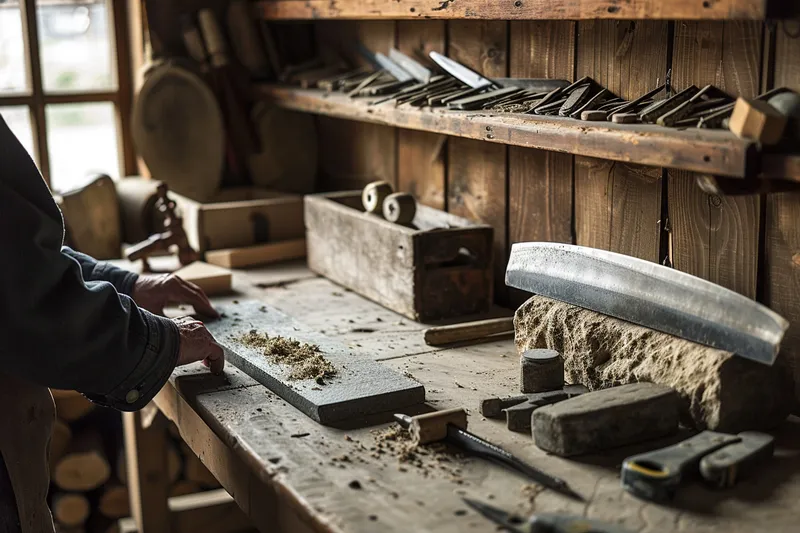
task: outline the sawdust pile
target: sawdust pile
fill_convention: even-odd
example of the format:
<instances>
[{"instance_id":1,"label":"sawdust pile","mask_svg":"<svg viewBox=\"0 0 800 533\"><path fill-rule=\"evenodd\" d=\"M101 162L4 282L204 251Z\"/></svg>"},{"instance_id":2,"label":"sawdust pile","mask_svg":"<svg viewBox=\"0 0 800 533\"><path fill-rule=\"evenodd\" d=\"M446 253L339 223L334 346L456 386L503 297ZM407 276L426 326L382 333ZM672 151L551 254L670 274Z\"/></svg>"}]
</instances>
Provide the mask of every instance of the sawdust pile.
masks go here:
<instances>
[{"instance_id":1,"label":"sawdust pile","mask_svg":"<svg viewBox=\"0 0 800 533\"><path fill-rule=\"evenodd\" d=\"M259 333L256 329L235 339L248 347L262 349L264 356L269 358L272 362L292 366L288 379L295 380L315 379L318 383L323 384L325 379L333 377L337 374L337 370L322 354L319 346L300 342L296 340L279 336L271 336Z\"/></svg>"},{"instance_id":2,"label":"sawdust pile","mask_svg":"<svg viewBox=\"0 0 800 533\"><path fill-rule=\"evenodd\" d=\"M581 383L593 390L642 381L666 385L675 389L682 399L683 423L698 428L732 432L773 427L786 418L793 403L792 386L788 372L778 364L772 367L746 360L731 353L701 345L591 311L540 296L534 296L519 308L515 316L515 338L518 351L536 348L556 349L564 355L566 381L573 383Z\"/></svg>"},{"instance_id":3,"label":"sawdust pile","mask_svg":"<svg viewBox=\"0 0 800 533\"><path fill-rule=\"evenodd\" d=\"M405 471L411 468L417 469L420 473L426 477L437 475L443 475L457 484L463 484L462 472L459 464L464 455L443 443L431 443L423 445L415 445L409 431L403 428L398 424L394 424L383 430L373 431L375 445L369 448L372 457L381 460L387 455L397 458L399 470Z\"/></svg>"}]
</instances>

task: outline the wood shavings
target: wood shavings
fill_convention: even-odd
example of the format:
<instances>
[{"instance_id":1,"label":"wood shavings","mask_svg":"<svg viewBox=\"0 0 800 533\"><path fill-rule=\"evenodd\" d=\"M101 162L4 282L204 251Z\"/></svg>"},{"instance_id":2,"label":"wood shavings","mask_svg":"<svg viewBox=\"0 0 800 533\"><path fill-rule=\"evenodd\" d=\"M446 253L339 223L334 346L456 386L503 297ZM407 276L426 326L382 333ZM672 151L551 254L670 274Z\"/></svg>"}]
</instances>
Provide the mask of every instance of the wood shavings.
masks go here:
<instances>
[{"instance_id":1,"label":"wood shavings","mask_svg":"<svg viewBox=\"0 0 800 533\"><path fill-rule=\"evenodd\" d=\"M319 346L300 342L294 339L279 336L271 337L266 334L260 334L255 329L235 339L248 347L263 349L263 355L275 363L288 365L292 367L288 380L296 380L315 379L318 384L325 385L324 378L331 378L337 374L337 370L322 354Z\"/></svg>"}]
</instances>

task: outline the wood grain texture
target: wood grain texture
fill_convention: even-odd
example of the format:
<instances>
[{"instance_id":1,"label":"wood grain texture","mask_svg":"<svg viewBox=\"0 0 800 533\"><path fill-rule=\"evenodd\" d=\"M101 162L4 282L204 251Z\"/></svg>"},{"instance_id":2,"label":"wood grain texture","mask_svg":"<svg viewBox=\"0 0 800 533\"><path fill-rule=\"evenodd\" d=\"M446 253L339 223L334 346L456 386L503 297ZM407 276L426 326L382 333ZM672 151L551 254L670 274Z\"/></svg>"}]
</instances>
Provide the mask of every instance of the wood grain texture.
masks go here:
<instances>
[{"instance_id":1,"label":"wood grain texture","mask_svg":"<svg viewBox=\"0 0 800 533\"><path fill-rule=\"evenodd\" d=\"M661 169L576 157L575 180L575 219L577 244L606 249L657 262L660 244ZM579 23L576 77L589 76L608 89L626 99L634 98L663 83L667 70L668 27L666 22L589 21Z\"/></svg>"},{"instance_id":2,"label":"wood grain texture","mask_svg":"<svg viewBox=\"0 0 800 533\"><path fill-rule=\"evenodd\" d=\"M397 190L412 193L420 203L439 209L444 209L446 197L446 136L432 133L401 129L398 133ZM397 24L398 40L398 50L416 59L420 55L427 57L430 51L445 52L446 40L446 27L444 21L404 21Z\"/></svg>"},{"instance_id":3,"label":"wood grain texture","mask_svg":"<svg viewBox=\"0 0 800 533\"><path fill-rule=\"evenodd\" d=\"M783 193L767 196L766 203L765 236L765 267L764 278L765 296L767 304L790 322L790 327L784 339L781 352L784 362L788 363L794 379L797 404L794 413L800 412L800 224L800 193ZM776 87L787 86L800 91L800 63L797 59L800 55L800 39L790 37L787 33L796 32L800 27L800 23L778 27L774 71L774 83Z\"/></svg>"},{"instance_id":4,"label":"wood grain texture","mask_svg":"<svg viewBox=\"0 0 800 533\"><path fill-rule=\"evenodd\" d=\"M495 299L499 302L505 302L507 292L504 282L504 275L508 252L506 210L507 188L507 148L489 143L452 137L448 142L448 163L447 176L448 210L457 215L491 225L494 229L494 283ZM504 77L507 72L507 22L489 22L455 21L448 24L448 53L451 58L489 77Z\"/></svg>"},{"instance_id":5,"label":"wood grain texture","mask_svg":"<svg viewBox=\"0 0 800 533\"><path fill-rule=\"evenodd\" d=\"M533 241L573 242L572 218L573 210L573 172L574 156L550 151L510 147L508 167L509 181L509 243ZM576 22L551 21L547 22L532 21L528 22L514 22L510 24L510 50L509 73L510 77L529 78L549 78L573 80L575 69L574 43L576 28ZM514 289L509 289L512 303L518 306L528 298L530 294Z\"/></svg>"},{"instance_id":6,"label":"wood grain texture","mask_svg":"<svg viewBox=\"0 0 800 533\"><path fill-rule=\"evenodd\" d=\"M672 264L678 269L714 282L752 298L756 296L758 257L758 240L760 225L760 199L758 195L742 196L721 196L705 194L695 183L696 174L669 170L669 226L671 230ZM672 81L678 90L694 83L698 88L711 83L734 96L752 97L759 93L762 23L751 22L676 22L673 48Z\"/></svg>"},{"instance_id":7,"label":"wood grain texture","mask_svg":"<svg viewBox=\"0 0 800 533\"><path fill-rule=\"evenodd\" d=\"M534 148L641 164L683 169L723 176L744 177L748 164L756 154L753 141L738 138L729 131L719 130L664 128L656 125L620 124L605 122L584 122L562 117L533 115L500 114L494 115L483 112L433 111L407 107L371 106L339 94L327 94L322 91L263 85L256 88L260 96L286 108L322 115L445 134L468 139L478 139L488 143Z\"/></svg>"},{"instance_id":8,"label":"wood grain texture","mask_svg":"<svg viewBox=\"0 0 800 533\"><path fill-rule=\"evenodd\" d=\"M595 19L763 19L769 14L796 11L796 7L781 4L781 0L718 0L703 3L693 0L638 0L634 2L620 2L613 0L554 0L548 1L480 0L291 0L270 0L257 2L259 13L264 18L273 20L322 19L413 19L417 18L518 20L533 19L568 20Z\"/></svg>"},{"instance_id":9,"label":"wood grain texture","mask_svg":"<svg viewBox=\"0 0 800 533\"><path fill-rule=\"evenodd\" d=\"M318 124L320 179L323 188L336 190L360 188L372 181L381 180L397 185L397 130L393 128L362 122L337 120L326 117L319 117ZM394 21L364 21L360 22L329 22L316 25L318 48L324 54L335 53L353 63L362 63L366 61L357 53L356 44L359 42L372 51L385 53L396 44L396 25Z\"/></svg>"},{"instance_id":10,"label":"wood grain texture","mask_svg":"<svg viewBox=\"0 0 800 533\"><path fill-rule=\"evenodd\" d=\"M168 492L166 431L161 420L156 420L147 430L141 427L142 414L132 413L123 413L123 423L128 480L128 485L131 496L131 514L136 523L138 531L170 532L169 511L167 505Z\"/></svg>"}]
</instances>

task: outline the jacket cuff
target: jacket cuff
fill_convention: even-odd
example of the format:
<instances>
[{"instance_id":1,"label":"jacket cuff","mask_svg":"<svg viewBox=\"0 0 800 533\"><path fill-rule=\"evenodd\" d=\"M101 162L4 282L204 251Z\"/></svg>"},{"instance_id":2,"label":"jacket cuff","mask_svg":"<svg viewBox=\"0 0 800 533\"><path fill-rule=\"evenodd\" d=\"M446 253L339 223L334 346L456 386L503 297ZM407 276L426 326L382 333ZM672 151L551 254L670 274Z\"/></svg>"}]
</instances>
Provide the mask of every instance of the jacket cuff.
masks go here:
<instances>
[{"instance_id":1,"label":"jacket cuff","mask_svg":"<svg viewBox=\"0 0 800 533\"><path fill-rule=\"evenodd\" d=\"M171 320L154 315L146 311L140 310L148 329L147 342L141 359L133 371L122 383L118 385L106 396L86 395L90 400L96 403L122 411L136 411L142 408L153 399L168 380L177 363L180 345L180 337L178 328Z\"/></svg>"}]
</instances>

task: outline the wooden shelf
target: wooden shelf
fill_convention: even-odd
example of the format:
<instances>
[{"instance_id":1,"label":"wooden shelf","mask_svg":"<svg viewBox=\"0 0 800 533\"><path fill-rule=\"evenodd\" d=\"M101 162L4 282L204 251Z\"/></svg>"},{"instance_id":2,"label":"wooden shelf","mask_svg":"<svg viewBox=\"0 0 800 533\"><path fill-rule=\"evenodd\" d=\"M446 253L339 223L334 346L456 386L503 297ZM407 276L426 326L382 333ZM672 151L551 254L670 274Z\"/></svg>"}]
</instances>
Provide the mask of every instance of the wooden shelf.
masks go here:
<instances>
[{"instance_id":1,"label":"wooden shelf","mask_svg":"<svg viewBox=\"0 0 800 533\"><path fill-rule=\"evenodd\" d=\"M541 149L625 162L679 169L723 176L742 177L752 173L760 155L755 143L738 138L727 130L683 129L667 128L654 125L625 125L606 122L587 122L559 117L518 114L494 114L485 111L463 112L405 106L396 107L390 102L374 106L367 105L371 99L352 99L343 94L259 84L256 89L259 96L287 109L334 117L468 138L509 145Z\"/></svg>"},{"instance_id":2,"label":"wooden shelf","mask_svg":"<svg viewBox=\"0 0 800 533\"><path fill-rule=\"evenodd\" d=\"M305 20L328 19L353 20L384 19L462 19L509 20L656 19L694 20L763 20L769 18L790 17L797 14L799 9L794 0L640 0L633 2L623 2L619 0L267 0L256 2L258 11L263 18L269 20Z\"/></svg>"}]
</instances>

